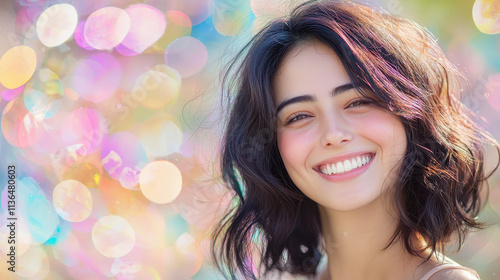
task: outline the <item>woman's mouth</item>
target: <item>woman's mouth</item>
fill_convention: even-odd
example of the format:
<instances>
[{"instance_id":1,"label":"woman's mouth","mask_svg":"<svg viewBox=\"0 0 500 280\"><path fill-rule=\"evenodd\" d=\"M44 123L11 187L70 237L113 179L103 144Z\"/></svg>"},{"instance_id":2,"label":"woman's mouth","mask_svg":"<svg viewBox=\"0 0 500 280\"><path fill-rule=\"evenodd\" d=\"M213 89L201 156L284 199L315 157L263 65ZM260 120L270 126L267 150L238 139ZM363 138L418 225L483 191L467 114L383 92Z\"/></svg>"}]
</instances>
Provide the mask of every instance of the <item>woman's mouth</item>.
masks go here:
<instances>
[{"instance_id":1,"label":"woman's mouth","mask_svg":"<svg viewBox=\"0 0 500 280\"><path fill-rule=\"evenodd\" d=\"M359 156L354 156L345 160L321 165L314 169L321 177L329 181L334 182L338 182L352 179L360 175L366 171L371 165L376 154L371 153L367 153Z\"/></svg>"},{"instance_id":2,"label":"woman's mouth","mask_svg":"<svg viewBox=\"0 0 500 280\"><path fill-rule=\"evenodd\" d=\"M373 157L373 155L364 155L362 156L356 156L351 159L347 159L343 161L330 164L326 164L319 167L320 172L326 175L339 174L339 175L356 169L360 168L368 163Z\"/></svg>"}]
</instances>

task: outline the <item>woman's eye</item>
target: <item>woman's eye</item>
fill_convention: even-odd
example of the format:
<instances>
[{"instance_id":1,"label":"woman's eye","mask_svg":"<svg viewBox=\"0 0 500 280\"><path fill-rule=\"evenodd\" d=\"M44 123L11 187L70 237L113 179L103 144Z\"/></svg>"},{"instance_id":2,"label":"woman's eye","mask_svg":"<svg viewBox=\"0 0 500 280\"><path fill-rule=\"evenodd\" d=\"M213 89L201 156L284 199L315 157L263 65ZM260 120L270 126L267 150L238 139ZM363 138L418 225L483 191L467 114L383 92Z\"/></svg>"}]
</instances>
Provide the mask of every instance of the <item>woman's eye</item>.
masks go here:
<instances>
[{"instance_id":1,"label":"woman's eye","mask_svg":"<svg viewBox=\"0 0 500 280\"><path fill-rule=\"evenodd\" d=\"M300 113L296 114L293 114L290 119L286 122L286 126L287 125L291 123L297 121L301 119L307 118L310 116Z\"/></svg>"},{"instance_id":2,"label":"woman's eye","mask_svg":"<svg viewBox=\"0 0 500 280\"><path fill-rule=\"evenodd\" d=\"M348 105L347 108L355 107L365 105L371 104L371 102L367 100L357 100L353 102Z\"/></svg>"}]
</instances>

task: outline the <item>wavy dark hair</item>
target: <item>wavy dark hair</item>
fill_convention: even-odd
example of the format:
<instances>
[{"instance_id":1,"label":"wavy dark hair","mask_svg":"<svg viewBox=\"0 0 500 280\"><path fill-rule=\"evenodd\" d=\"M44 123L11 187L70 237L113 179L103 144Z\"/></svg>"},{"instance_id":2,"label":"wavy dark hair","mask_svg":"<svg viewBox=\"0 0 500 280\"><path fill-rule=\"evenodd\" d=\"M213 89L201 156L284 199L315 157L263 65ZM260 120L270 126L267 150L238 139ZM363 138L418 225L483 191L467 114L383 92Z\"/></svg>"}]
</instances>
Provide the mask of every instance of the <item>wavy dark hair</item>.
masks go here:
<instances>
[{"instance_id":1,"label":"wavy dark hair","mask_svg":"<svg viewBox=\"0 0 500 280\"><path fill-rule=\"evenodd\" d=\"M349 2L323 1L310 1L300 5L287 17L272 21L252 38L229 67L224 77L225 89L232 106L222 143L220 165L223 181L234 194L234 204L213 231L212 253L218 268L229 278L257 279L251 260L256 262L264 275L273 270L284 271L297 275L314 275L322 255L321 244L322 237L318 205L302 193L288 176L277 146L276 138L277 120L273 98L273 80L283 58L294 48L315 40L330 46L340 59L355 87L370 89L380 101L382 108L399 117L405 128L407 140L407 150L400 169L393 196L399 223L386 249L400 237L409 253L428 261L435 252L442 252L452 236L458 235L459 251L467 231L472 228L481 229L486 225L475 218L486 202L480 195L488 177L484 168L485 143L491 143L500 151L496 140L477 125L475 115L460 102L461 89L467 86L463 75L448 61L432 35L424 28L410 20L391 15L368 6ZM416 239L425 241L425 248L415 246Z\"/></svg>"}]
</instances>

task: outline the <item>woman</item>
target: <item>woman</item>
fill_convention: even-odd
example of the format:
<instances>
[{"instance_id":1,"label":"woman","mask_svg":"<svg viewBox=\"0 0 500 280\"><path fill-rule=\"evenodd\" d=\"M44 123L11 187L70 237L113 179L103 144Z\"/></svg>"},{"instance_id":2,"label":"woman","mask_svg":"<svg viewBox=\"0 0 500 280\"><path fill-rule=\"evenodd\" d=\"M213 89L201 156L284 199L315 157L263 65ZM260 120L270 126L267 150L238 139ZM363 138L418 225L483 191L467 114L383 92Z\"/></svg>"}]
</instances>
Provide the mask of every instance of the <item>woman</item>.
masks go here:
<instances>
[{"instance_id":1,"label":"woman","mask_svg":"<svg viewBox=\"0 0 500 280\"><path fill-rule=\"evenodd\" d=\"M231 279L251 279L264 278L275 270L318 279L480 279L475 271L457 264L443 255L445 245L457 238L458 251L469 228L483 229L484 224L475 219L484 203L480 196L489 176L484 169L484 143L499 144L475 124L470 113L458 100L462 85L462 75L445 57L432 35L412 21L389 15L356 3L311 1L299 6L286 18L273 21L255 36L240 55L247 51L239 67L227 70L237 74L228 87L232 106L222 146L221 167L223 181L235 192L235 205L214 231L213 254L219 268ZM322 270L317 267L323 255L327 257L326 267Z\"/></svg>"}]
</instances>

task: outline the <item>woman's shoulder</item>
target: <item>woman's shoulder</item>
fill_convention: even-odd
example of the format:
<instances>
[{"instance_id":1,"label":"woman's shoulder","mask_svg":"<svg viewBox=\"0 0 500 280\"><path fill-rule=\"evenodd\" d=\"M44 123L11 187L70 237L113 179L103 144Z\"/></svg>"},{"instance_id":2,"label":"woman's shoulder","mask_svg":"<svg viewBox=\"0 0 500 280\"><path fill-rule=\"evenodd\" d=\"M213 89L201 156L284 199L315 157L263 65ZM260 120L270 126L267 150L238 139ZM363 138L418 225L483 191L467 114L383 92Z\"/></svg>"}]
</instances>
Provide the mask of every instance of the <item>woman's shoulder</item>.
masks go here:
<instances>
[{"instance_id":1,"label":"woman's shoulder","mask_svg":"<svg viewBox=\"0 0 500 280\"><path fill-rule=\"evenodd\" d=\"M446 257L445 262L440 264L436 264L430 269L428 271L420 280L456 280L454 279L463 280L481 280L477 272L471 268L463 266L456 262Z\"/></svg>"},{"instance_id":2,"label":"woman's shoulder","mask_svg":"<svg viewBox=\"0 0 500 280\"><path fill-rule=\"evenodd\" d=\"M473 272L471 270L465 269L454 268L452 269L448 269L439 271L428 279L431 280L478 280L480 279L475 271Z\"/></svg>"},{"instance_id":3,"label":"woman's shoulder","mask_svg":"<svg viewBox=\"0 0 500 280\"><path fill-rule=\"evenodd\" d=\"M477 272L471 268L463 266L449 258L445 257L443 262L438 263L436 262L432 262L426 265L424 269L424 276L418 280L481 280ZM321 263L318 267L317 273L314 280L325 280L329 279L328 272L325 263Z\"/></svg>"}]
</instances>

